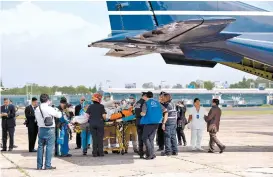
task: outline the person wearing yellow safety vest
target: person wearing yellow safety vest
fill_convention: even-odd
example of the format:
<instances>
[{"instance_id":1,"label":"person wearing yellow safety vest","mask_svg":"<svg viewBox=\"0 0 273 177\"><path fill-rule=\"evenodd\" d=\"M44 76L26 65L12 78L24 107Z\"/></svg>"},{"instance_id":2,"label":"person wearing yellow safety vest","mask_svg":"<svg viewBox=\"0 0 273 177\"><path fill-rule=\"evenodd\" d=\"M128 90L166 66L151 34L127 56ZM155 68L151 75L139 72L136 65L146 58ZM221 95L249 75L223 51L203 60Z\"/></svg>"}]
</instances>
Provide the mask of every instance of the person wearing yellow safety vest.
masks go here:
<instances>
[{"instance_id":1,"label":"person wearing yellow safety vest","mask_svg":"<svg viewBox=\"0 0 273 177\"><path fill-rule=\"evenodd\" d=\"M130 138L131 135L132 139L133 149L135 153L138 153L137 140L137 131L135 123L135 120L133 120L128 122L128 125L125 131L125 138L126 144L125 148L126 146L125 153L129 152L128 151L129 144ZM135 94L131 94L129 97L129 103L128 101L126 108L124 109L130 109L128 110L132 109L133 111L133 108L136 102L136 96Z\"/></svg>"}]
</instances>

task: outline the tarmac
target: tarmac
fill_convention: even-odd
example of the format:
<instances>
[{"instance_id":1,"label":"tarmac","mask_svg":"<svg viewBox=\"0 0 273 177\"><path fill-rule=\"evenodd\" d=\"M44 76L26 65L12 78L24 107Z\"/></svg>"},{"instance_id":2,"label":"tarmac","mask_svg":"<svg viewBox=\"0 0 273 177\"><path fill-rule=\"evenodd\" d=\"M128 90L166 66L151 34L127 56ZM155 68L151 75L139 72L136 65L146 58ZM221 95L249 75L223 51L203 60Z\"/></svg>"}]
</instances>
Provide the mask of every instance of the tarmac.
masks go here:
<instances>
[{"instance_id":1,"label":"tarmac","mask_svg":"<svg viewBox=\"0 0 273 177\"><path fill-rule=\"evenodd\" d=\"M165 157L159 156L160 152L157 153L157 158L149 161L141 159L130 149L129 153L124 155L108 154L101 158L95 158L91 156L91 148L88 152L88 156L82 156L81 150L75 150L75 134L70 144L71 152L73 156L65 158L53 158L52 165L58 168L52 171L36 170L36 153L28 153L28 147L27 128L22 124L22 120L18 120L15 135L15 143L18 147L14 151L1 153L0 158L0 177L42 177L46 176L63 177L72 177L76 176L87 177L98 177L102 176L107 177L136 177L140 176L145 177L172 177L176 176L191 177L251 177L273 177L273 143L272 139L273 131L273 115L264 115L234 116L224 116L221 121L220 130L218 137L222 143L226 145L226 151L220 155L218 152L211 154L207 153L209 137L208 133L204 132L204 137L202 142L205 152L192 152L189 146L183 147L179 147L180 152L178 156ZM185 131L188 142L190 145L190 130L186 129Z\"/></svg>"}]
</instances>

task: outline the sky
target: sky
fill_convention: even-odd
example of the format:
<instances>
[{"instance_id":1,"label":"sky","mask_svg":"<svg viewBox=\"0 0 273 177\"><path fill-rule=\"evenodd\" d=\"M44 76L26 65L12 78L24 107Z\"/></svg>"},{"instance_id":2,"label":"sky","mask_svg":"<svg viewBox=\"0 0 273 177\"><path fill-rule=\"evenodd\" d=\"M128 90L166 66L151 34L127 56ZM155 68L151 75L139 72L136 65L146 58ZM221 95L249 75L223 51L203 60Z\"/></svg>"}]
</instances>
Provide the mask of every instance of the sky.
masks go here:
<instances>
[{"instance_id":1,"label":"sky","mask_svg":"<svg viewBox=\"0 0 273 177\"><path fill-rule=\"evenodd\" d=\"M0 49L1 63L1 77L5 87L20 87L28 83L35 83L48 86L57 85L71 85L75 86L80 85L91 86L101 83L104 85L108 79L112 87L123 87L127 83L137 83L137 87L141 87L144 82L152 82L159 85L162 80L171 85L178 83L185 85L194 80L228 81L230 84L240 80L245 76L248 78L256 78L255 76L224 66L218 64L215 68L205 68L182 66L166 65L160 54L155 54L134 58L123 59L103 56L109 49L89 48L86 46L94 41L106 38L111 31L105 2L77 1L65 1L54 2L50 1L36 2L11 2L5 1L0 4L2 12L0 14L0 24L1 44Z\"/></svg>"}]
</instances>

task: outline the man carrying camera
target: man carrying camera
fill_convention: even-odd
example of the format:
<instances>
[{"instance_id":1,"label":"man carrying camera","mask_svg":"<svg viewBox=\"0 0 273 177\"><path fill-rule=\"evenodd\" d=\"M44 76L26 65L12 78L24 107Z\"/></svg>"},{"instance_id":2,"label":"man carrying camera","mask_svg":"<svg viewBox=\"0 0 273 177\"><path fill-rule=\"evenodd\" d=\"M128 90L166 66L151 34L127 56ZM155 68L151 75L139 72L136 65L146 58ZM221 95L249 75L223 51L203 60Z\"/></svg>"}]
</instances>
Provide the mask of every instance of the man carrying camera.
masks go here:
<instances>
[{"instance_id":1,"label":"man carrying camera","mask_svg":"<svg viewBox=\"0 0 273 177\"><path fill-rule=\"evenodd\" d=\"M50 106L49 107L50 102L49 97L47 94L41 94L40 99L41 104L35 111L35 117L36 117L39 129L38 134L38 143L37 164L37 170L41 170L43 166L43 156L44 148L46 148L45 161L45 170L49 170L56 169L56 167L52 167L51 165L52 153L55 142L55 122L53 117L60 118L62 117L62 113L57 109Z\"/></svg>"}]
</instances>

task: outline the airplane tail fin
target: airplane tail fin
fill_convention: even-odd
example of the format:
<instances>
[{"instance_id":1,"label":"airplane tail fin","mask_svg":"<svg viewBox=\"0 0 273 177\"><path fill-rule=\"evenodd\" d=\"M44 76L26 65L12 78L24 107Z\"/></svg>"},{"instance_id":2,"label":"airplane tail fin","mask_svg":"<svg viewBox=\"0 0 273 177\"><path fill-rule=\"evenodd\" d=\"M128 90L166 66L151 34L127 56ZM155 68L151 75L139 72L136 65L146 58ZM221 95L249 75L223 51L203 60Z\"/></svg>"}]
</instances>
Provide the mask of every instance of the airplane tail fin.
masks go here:
<instances>
[{"instance_id":1,"label":"airplane tail fin","mask_svg":"<svg viewBox=\"0 0 273 177\"><path fill-rule=\"evenodd\" d=\"M112 33L117 34L127 31L144 30L153 30L158 24L153 13L153 8L152 10L151 2L147 1L107 1L107 6Z\"/></svg>"}]
</instances>

